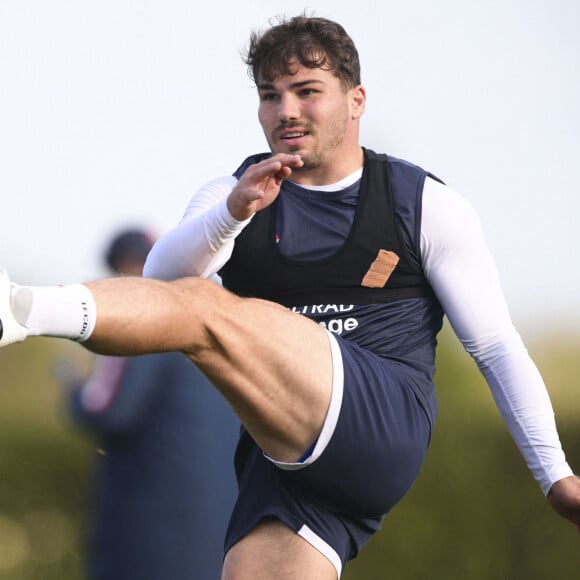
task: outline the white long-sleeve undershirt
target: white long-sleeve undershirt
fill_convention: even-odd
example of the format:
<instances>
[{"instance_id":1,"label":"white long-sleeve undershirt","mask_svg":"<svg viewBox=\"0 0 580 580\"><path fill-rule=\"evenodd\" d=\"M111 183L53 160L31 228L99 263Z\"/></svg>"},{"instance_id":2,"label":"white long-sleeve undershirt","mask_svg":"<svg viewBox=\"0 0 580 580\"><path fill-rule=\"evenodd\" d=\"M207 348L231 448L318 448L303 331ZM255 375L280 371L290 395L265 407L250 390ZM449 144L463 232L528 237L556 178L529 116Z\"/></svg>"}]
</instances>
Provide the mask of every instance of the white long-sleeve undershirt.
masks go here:
<instances>
[{"instance_id":1,"label":"white long-sleeve undershirt","mask_svg":"<svg viewBox=\"0 0 580 580\"><path fill-rule=\"evenodd\" d=\"M473 357L486 380L506 425L545 495L557 480L573 474L564 457L556 427L552 406L542 378L511 321L495 264L488 248L480 222L473 208L465 199L449 188L429 178L424 188L421 233L421 254L425 273L439 300L453 329L466 350Z\"/></svg>"},{"instance_id":2,"label":"white long-sleeve undershirt","mask_svg":"<svg viewBox=\"0 0 580 580\"><path fill-rule=\"evenodd\" d=\"M170 280L188 276L210 277L218 272L231 256L235 239L251 218L242 223L232 217L226 205L227 197L237 182L236 177L229 176L213 180L200 189L192 198L180 223L157 241L147 259L144 269L144 276L165 280Z\"/></svg>"},{"instance_id":3,"label":"white long-sleeve undershirt","mask_svg":"<svg viewBox=\"0 0 580 580\"><path fill-rule=\"evenodd\" d=\"M487 382L508 429L544 493L559 479L573 474L565 459L556 428L552 406L542 378L511 321L495 265L488 248L478 217L467 200L449 188L428 177L424 186L421 227L421 254L424 271L460 341L476 362ZM211 181L194 195L180 223L157 242L147 260L144 276L168 280L191 275L209 277L218 272L231 256L235 239L250 220L239 222L232 217L226 206L227 197L236 183L236 178L228 176Z\"/></svg>"}]
</instances>

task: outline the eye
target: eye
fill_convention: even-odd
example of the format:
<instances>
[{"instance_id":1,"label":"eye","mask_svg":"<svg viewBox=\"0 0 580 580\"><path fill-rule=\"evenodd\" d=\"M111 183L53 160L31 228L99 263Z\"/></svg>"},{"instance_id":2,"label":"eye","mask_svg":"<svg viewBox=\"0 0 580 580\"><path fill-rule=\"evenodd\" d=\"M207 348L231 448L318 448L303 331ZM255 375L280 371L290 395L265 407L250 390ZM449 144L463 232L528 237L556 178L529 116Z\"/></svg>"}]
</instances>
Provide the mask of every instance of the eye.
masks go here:
<instances>
[{"instance_id":1,"label":"eye","mask_svg":"<svg viewBox=\"0 0 580 580\"><path fill-rule=\"evenodd\" d=\"M273 102L279 99L279 97L276 93L272 92L265 92L259 94L260 101L265 102Z\"/></svg>"}]
</instances>

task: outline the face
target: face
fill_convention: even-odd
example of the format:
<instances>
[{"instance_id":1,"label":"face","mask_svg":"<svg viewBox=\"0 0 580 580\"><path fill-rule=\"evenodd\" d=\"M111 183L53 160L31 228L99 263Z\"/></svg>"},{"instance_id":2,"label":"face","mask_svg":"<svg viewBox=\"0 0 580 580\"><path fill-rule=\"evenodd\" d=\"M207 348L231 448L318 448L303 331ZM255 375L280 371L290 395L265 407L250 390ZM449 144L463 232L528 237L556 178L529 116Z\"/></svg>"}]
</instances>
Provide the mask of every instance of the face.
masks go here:
<instances>
[{"instance_id":1,"label":"face","mask_svg":"<svg viewBox=\"0 0 580 580\"><path fill-rule=\"evenodd\" d=\"M259 104L259 119L272 153L292 153L301 155L304 165L298 172L325 171L330 174L339 167L350 173L354 155L357 165L352 171L359 167L361 157L358 132L359 119L364 110L365 94L361 86L345 90L340 80L329 71L296 66L294 75L276 77L272 82L258 84Z\"/></svg>"}]
</instances>

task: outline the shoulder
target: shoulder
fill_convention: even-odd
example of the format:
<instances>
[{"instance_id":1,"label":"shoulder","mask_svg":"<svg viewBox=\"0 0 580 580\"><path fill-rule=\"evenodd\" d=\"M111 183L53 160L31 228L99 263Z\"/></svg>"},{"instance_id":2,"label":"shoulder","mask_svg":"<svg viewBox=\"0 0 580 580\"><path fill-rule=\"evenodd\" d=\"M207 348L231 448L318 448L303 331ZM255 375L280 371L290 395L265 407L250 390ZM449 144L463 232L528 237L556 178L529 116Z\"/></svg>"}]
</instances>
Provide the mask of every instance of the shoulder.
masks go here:
<instances>
[{"instance_id":1,"label":"shoulder","mask_svg":"<svg viewBox=\"0 0 580 580\"><path fill-rule=\"evenodd\" d=\"M425 183L422 202L422 219L421 230L424 237L430 240L432 244L445 245L454 244L459 240L464 240L478 238L483 236L482 224L474 207L468 199L453 189L431 178L426 178Z\"/></svg>"},{"instance_id":2,"label":"shoulder","mask_svg":"<svg viewBox=\"0 0 580 580\"><path fill-rule=\"evenodd\" d=\"M366 160L372 162L379 162L388 163L389 168L394 168L400 170L404 170L416 172L426 172L423 168L416 164L404 159L385 153L375 152L373 149L363 148Z\"/></svg>"},{"instance_id":3,"label":"shoulder","mask_svg":"<svg viewBox=\"0 0 580 580\"><path fill-rule=\"evenodd\" d=\"M434 174L417 164L407 160L385 153L378 153L372 150L364 148L365 156L369 161L382 162L387 163L390 173L396 177L407 180L412 179L416 180L422 185L423 180L428 176L442 183L444 182Z\"/></svg>"},{"instance_id":4,"label":"shoulder","mask_svg":"<svg viewBox=\"0 0 580 580\"><path fill-rule=\"evenodd\" d=\"M454 216L460 215L464 217L470 216L476 218L476 213L474 207L468 199L455 190L432 177L428 176L425 180L423 191L423 211L425 211L439 214L442 219L445 215Z\"/></svg>"}]
</instances>

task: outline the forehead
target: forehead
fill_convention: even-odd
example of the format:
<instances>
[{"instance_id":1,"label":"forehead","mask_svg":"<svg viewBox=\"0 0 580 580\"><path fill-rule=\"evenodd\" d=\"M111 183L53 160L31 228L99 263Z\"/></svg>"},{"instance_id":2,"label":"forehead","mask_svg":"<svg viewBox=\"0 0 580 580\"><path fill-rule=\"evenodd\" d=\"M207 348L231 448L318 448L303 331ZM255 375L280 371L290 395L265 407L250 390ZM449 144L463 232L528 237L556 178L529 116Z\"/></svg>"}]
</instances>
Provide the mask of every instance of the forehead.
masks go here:
<instances>
[{"instance_id":1,"label":"forehead","mask_svg":"<svg viewBox=\"0 0 580 580\"><path fill-rule=\"evenodd\" d=\"M269 80L262 79L258 81L257 85L258 89L273 88L289 88L295 86L303 85L310 82L318 84L322 84L331 86L340 85L340 80L331 71L318 67L312 68L296 63L292 63L289 68L289 74L280 74Z\"/></svg>"}]
</instances>

